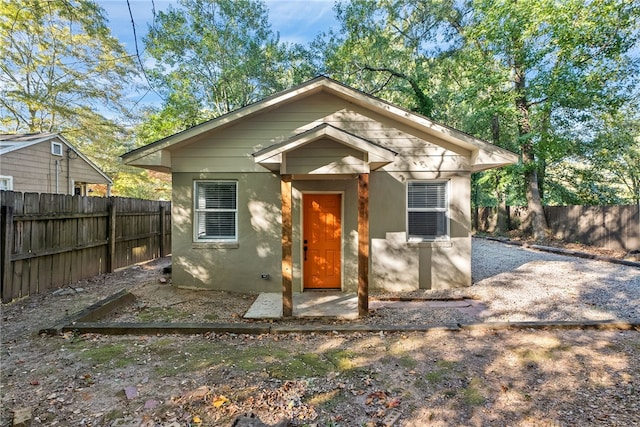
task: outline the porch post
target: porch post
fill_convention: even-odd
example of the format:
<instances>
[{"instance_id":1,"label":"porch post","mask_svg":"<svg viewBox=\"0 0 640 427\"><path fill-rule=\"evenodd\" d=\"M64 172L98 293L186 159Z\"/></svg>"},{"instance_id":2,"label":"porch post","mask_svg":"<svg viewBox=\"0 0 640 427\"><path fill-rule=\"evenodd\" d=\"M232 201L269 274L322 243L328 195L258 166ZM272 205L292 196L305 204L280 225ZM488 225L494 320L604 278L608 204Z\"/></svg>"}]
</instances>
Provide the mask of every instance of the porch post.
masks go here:
<instances>
[{"instance_id":1,"label":"porch post","mask_svg":"<svg viewBox=\"0 0 640 427\"><path fill-rule=\"evenodd\" d=\"M368 316L368 281L369 259L369 174L360 174L358 177L358 310L359 316Z\"/></svg>"},{"instance_id":2,"label":"porch post","mask_svg":"<svg viewBox=\"0 0 640 427\"><path fill-rule=\"evenodd\" d=\"M281 175L282 225L282 273L283 317L291 317L293 312L292 277L292 198L291 175Z\"/></svg>"}]
</instances>

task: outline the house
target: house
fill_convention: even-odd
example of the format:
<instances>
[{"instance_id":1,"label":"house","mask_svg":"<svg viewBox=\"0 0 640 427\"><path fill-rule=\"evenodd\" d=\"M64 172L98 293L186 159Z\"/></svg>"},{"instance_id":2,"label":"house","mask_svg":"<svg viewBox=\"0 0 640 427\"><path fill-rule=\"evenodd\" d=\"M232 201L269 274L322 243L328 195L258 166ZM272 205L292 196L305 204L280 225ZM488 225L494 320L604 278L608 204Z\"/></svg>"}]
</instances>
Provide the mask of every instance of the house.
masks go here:
<instances>
[{"instance_id":1,"label":"house","mask_svg":"<svg viewBox=\"0 0 640 427\"><path fill-rule=\"evenodd\" d=\"M102 171L84 155L74 147L62 135L55 133L34 133L32 134L0 134L0 190L8 190L24 192L66 194L87 196L90 191L87 184L102 184L107 186L107 196L113 183L109 176Z\"/></svg>"},{"instance_id":2,"label":"house","mask_svg":"<svg viewBox=\"0 0 640 427\"><path fill-rule=\"evenodd\" d=\"M318 77L301 85L125 154L124 163L172 174L173 186L172 221L172 279L175 286L246 292L270 292L283 290L285 315L289 314L291 292L330 289L359 292L360 309L365 308L369 288L403 291L471 286L470 173L515 163L519 158L513 153L324 77Z\"/></svg>"}]
</instances>

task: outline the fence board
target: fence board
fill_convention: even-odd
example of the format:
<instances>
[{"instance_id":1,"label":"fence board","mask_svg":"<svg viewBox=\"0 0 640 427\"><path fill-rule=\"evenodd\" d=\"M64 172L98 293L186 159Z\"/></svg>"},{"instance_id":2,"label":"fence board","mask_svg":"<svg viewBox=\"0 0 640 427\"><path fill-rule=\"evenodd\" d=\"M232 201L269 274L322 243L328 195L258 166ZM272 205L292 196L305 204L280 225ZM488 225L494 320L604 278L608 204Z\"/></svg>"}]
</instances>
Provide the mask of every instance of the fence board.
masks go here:
<instances>
[{"instance_id":1,"label":"fence board","mask_svg":"<svg viewBox=\"0 0 640 427\"><path fill-rule=\"evenodd\" d=\"M2 228L3 238L0 243L2 269L0 293L3 302L67 285L73 282L136 263L167 255L171 244L170 225L170 202L162 202L112 197L105 198L0 191L2 206Z\"/></svg>"},{"instance_id":2,"label":"fence board","mask_svg":"<svg viewBox=\"0 0 640 427\"><path fill-rule=\"evenodd\" d=\"M575 242L617 250L631 251L640 249L640 207L636 205L617 205L615 206L544 206L545 215L553 237L571 243ZM477 227L476 231L494 233L498 208L480 207L474 210L475 217L473 222ZM527 209L523 207L511 207L507 209L508 221L510 230L519 230L526 233L530 226L527 217Z\"/></svg>"}]
</instances>

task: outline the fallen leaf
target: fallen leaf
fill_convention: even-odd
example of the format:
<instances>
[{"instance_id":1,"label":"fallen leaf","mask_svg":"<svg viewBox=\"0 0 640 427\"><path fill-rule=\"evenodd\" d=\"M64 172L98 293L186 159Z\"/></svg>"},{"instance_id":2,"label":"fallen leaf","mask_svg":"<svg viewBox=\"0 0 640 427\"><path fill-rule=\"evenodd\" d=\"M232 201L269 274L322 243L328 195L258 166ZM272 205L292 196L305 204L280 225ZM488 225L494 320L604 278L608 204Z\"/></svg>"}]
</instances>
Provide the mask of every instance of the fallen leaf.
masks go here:
<instances>
[{"instance_id":1,"label":"fallen leaf","mask_svg":"<svg viewBox=\"0 0 640 427\"><path fill-rule=\"evenodd\" d=\"M212 403L215 408L219 408L228 402L229 402L229 399L222 395L220 395L213 399Z\"/></svg>"},{"instance_id":2,"label":"fallen leaf","mask_svg":"<svg viewBox=\"0 0 640 427\"><path fill-rule=\"evenodd\" d=\"M194 416L193 419L193 423L199 424L202 423L202 419L198 416Z\"/></svg>"},{"instance_id":3,"label":"fallen leaf","mask_svg":"<svg viewBox=\"0 0 640 427\"><path fill-rule=\"evenodd\" d=\"M396 398L394 398L389 401L386 406L388 407L386 408L394 408L400 406L401 402L400 399Z\"/></svg>"}]
</instances>

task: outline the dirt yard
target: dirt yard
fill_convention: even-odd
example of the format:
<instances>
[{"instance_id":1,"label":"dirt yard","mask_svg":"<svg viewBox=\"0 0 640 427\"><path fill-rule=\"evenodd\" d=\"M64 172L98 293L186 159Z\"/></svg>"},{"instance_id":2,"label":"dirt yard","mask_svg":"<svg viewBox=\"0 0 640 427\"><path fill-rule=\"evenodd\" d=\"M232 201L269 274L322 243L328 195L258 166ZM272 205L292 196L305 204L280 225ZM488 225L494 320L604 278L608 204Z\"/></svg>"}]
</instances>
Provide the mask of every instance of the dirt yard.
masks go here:
<instances>
[{"instance_id":1,"label":"dirt yard","mask_svg":"<svg viewBox=\"0 0 640 427\"><path fill-rule=\"evenodd\" d=\"M251 412L270 425L287 418L291 426L473 426L496 425L525 426L587 425L640 426L640 335L637 330L547 330L435 332L427 333L349 333L269 335L121 336L83 335L39 336L37 331L121 289L131 289L141 295L134 305L114 315L114 319L185 321L240 322L253 297L226 293L210 294L215 304L202 305L192 292L176 290L160 281L169 259L161 260L75 284L67 295L40 295L2 306L0 426L11 426L15 417L31 418L31 425L68 426L229 426L237 416Z\"/></svg>"}]
</instances>

